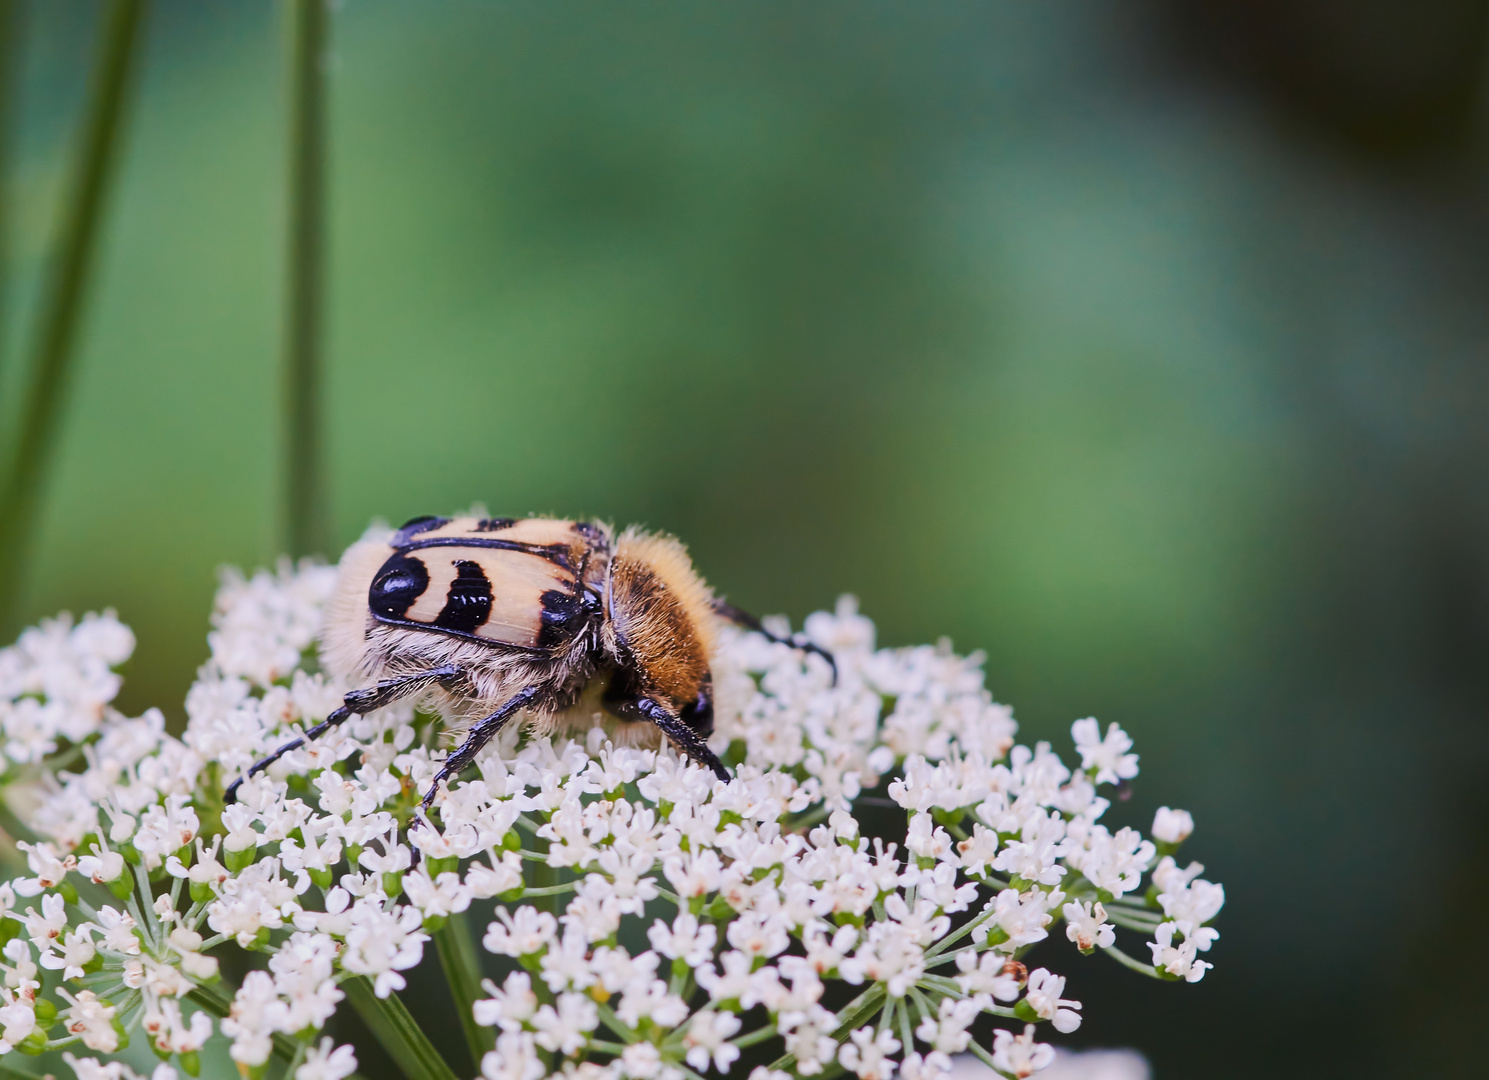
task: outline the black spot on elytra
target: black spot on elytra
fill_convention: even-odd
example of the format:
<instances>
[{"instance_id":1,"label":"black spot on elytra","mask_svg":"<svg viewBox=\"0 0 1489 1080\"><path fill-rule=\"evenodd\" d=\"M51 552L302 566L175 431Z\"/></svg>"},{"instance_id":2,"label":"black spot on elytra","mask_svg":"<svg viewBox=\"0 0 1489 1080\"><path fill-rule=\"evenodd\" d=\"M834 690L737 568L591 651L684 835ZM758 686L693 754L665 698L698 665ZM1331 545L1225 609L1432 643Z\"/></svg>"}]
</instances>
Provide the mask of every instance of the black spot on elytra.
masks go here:
<instances>
[{"instance_id":1,"label":"black spot on elytra","mask_svg":"<svg viewBox=\"0 0 1489 1080\"><path fill-rule=\"evenodd\" d=\"M475 528L475 532L495 532L504 530L514 526L516 519L511 518L483 518L478 521Z\"/></svg>"},{"instance_id":2,"label":"black spot on elytra","mask_svg":"<svg viewBox=\"0 0 1489 1080\"><path fill-rule=\"evenodd\" d=\"M368 600L369 608L374 614L389 618L403 618L408 609L428 587L428 571L420 559L399 554L393 556L386 561L371 585Z\"/></svg>"},{"instance_id":3,"label":"black spot on elytra","mask_svg":"<svg viewBox=\"0 0 1489 1080\"><path fill-rule=\"evenodd\" d=\"M472 561L463 560L456 563L457 574L448 591L445 605L434 622L437 627L472 634L489 616L492 604L492 594L490 582L478 564Z\"/></svg>"},{"instance_id":4,"label":"black spot on elytra","mask_svg":"<svg viewBox=\"0 0 1489 1080\"><path fill-rule=\"evenodd\" d=\"M440 527L448 523L449 519L435 516L421 516L409 520L398 531L391 542L392 547L401 547L409 543L414 536Z\"/></svg>"}]
</instances>

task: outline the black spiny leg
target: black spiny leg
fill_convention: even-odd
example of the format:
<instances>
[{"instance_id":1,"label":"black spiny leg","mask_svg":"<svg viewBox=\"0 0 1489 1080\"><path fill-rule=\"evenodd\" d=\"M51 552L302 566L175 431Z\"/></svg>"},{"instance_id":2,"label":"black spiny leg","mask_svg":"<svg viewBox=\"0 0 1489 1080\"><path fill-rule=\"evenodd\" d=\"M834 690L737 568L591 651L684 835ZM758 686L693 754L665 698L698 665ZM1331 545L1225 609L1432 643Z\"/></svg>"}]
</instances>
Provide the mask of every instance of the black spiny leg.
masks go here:
<instances>
[{"instance_id":1,"label":"black spiny leg","mask_svg":"<svg viewBox=\"0 0 1489 1080\"><path fill-rule=\"evenodd\" d=\"M243 776L228 786L224 793L224 803L229 804L235 803L238 790L245 780L261 772L284 755L319 737L332 728L338 726L354 715L363 715L427 688L434 683L447 684L461 675L460 668L451 665L416 674L384 680L370 687L345 694L343 705L332 712L325 720L306 731L303 736L289 741L264 758L254 763Z\"/></svg>"},{"instance_id":2,"label":"black spiny leg","mask_svg":"<svg viewBox=\"0 0 1489 1080\"><path fill-rule=\"evenodd\" d=\"M537 687L528 687L516 693L495 712L472 726L462 744L448 756L420 804L426 816L441 784L455 777L469 765L480 751L500 730L516 712L532 703L540 695ZM409 827L414 828L421 820L415 817Z\"/></svg>"},{"instance_id":3,"label":"black spiny leg","mask_svg":"<svg viewBox=\"0 0 1489 1080\"><path fill-rule=\"evenodd\" d=\"M731 774L700 736L663 706L649 698L641 698L635 702L635 709L656 725L671 742L697 763L709 768L717 778L726 783L732 779Z\"/></svg>"},{"instance_id":4,"label":"black spiny leg","mask_svg":"<svg viewBox=\"0 0 1489 1080\"><path fill-rule=\"evenodd\" d=\"M759 618L720 599L715 599L712 605L715 613L726 620L753 631L759 633L771 642L783 644L818 655L827 661L831 667L833 686L837 680L837 669L834 657L829 652L806 639L801 633L788 638L783 638L768 631Z\"/></svg>"}]
</instances>

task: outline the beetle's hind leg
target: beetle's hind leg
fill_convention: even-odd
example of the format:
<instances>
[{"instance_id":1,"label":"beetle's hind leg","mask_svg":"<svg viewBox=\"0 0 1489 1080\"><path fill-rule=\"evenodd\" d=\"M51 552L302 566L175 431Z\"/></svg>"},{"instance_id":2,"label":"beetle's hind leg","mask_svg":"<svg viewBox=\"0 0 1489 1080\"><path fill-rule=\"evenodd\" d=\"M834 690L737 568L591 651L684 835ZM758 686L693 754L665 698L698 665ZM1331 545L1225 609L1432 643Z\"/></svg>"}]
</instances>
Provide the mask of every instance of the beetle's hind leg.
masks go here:
<instances>
[{"instance_id":1,"label":"beetle's hind leg","mask_svg":"<svg viewBox=\"0 0 1489 1080\"><path fill-rule=\"evenodd\" d=\"M363 715L429 688L432 684L449 685L462 676L462 670L453 664L412 675L397 677L381 681L373 686L350 692L345 695L343 705L335 710L322 722L309 729L301 736L286 743L267 756L254 763L242 776L227 787L224 793L224 802L229 805L236 801L237 793L244 781L261 772L284 755L299 748L355 715Z\"/></svg>"},{"instance_id":2,"label":"beetle's hind leg","mask_svg":"<svg viewBox=\"0 0 1489 1080\"><path fill-rule=\"evenodd\" d=\"M831 653L805 638L804 634L795 634L786 639L767 630L759 618L720 599L714 599L712 606L716 614L728 621L760 634L773 643L784 644L803 651L813 653L827 661L831 668L833 685L836 685L838 672L835 660Z\"/></svg>"}]
</instances>

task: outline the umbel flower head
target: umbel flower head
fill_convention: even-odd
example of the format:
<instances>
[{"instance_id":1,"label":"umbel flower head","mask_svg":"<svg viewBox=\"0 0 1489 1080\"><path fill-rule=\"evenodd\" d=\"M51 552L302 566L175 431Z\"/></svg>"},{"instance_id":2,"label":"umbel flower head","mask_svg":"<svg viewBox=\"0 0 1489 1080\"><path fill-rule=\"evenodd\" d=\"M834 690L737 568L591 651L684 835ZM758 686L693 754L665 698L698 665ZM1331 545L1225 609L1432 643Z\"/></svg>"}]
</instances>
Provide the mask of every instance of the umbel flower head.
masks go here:
<instances>
[{"instance_id":1,"label":"umbel flower head","mask_svg":"<svg viewBox=\"0 0 1489 1080\"><path fill-rule=\"evenodd\" d=\"M849 1071L863 1080L927 1080L950 1072L950 1055L971 1051L1004 1076L1028 1077L1054 1060L1042 1031L1071 1032L1082 1023L1077 981L1025 960L1053 934L1156 978L1195 983L1206 973L1224 889L1174 857L1194 827L1188 813L1162 808L1148 840L1135 828L1108 826L1105 788L1136 777L1139 759L1121 728L1080 719L1071 728L1078 763L1066 763L1050 744L1016 745L1013 715L985 690L980 658L956 656L946 645L884 650L850 597L806 620L804 634L836 657L837 677L821 659L745 631L729 632L717 672L720 721L712 745L734 771L727 784L672 752L613 745L599 725L581 740L528 738L512 725L413 827L418 803L450 746L438 722L402 704L351 720L247 782L231 806L221 794L254 761L329 715L348 689L320 672L314 643L334 569L283 562L274 573L226 574L212 615L211 655L188 694L185 735L173 738L157 710L129 719L110 707L135 639L112 613L46 622L0 653L1 779L27 873L0 886L0 1052L59 1049L82 1080L137 1075L114 1055L141 1039L165 1062L154 1079L198 1071L205 1044L220 1036L247 1075L286 1069L299 1080L342 1080L357 1068L354 1050L319 1034L338 1009L351 1005L372 1019L394 1015L410 969L441 961L431 939L479 941L491 979L446 957L445 978L468 1017L471 1047L487 1080L692 1080L708 1072L768 1080ZM372 1023L394 1053L439 1053L406 1025ZM901 815L904 829L870 837L854 811L867 800ZM1144 935L1130 954L1117 946L1117 930ZM248 973L228 986L219 959L242 952L227 969Z\"/></svg>"}]
</instances>

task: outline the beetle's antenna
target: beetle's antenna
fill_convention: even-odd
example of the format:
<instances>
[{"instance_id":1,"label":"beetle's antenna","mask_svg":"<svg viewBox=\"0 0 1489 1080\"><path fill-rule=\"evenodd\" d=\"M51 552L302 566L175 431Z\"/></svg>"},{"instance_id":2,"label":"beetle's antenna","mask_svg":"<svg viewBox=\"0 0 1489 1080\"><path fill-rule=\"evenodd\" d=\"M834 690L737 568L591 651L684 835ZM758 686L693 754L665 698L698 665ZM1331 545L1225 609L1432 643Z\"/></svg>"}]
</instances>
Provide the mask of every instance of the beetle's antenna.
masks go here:
<instances>
[{"instance_id":1,"label":"beetle's antenna","mask_svg":"<svg viewBox=\"0 0 1489 1080\"><path fill-rule=\"evenodd\" d=\"M721 617L728 621L760 634L773 643L784 644L803 651L816 654L826 660L832 670L832 685L837 685L838 672L835 660L831 653L807 639L804 634L795 634L788 638L782 637L771 632L763 624L761 619L720 599L715 598L712 603L713 610Z\"/></svg>"}]
</instances>

